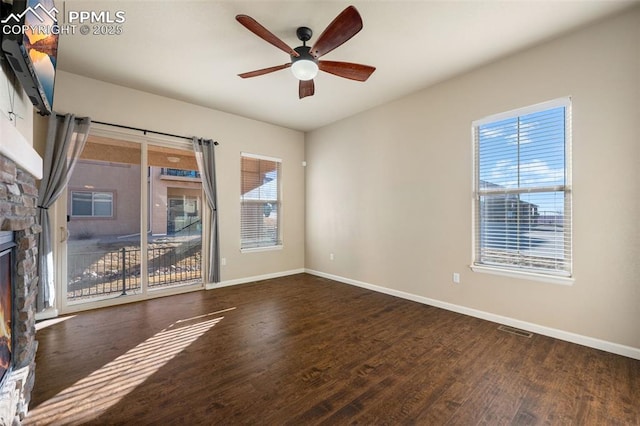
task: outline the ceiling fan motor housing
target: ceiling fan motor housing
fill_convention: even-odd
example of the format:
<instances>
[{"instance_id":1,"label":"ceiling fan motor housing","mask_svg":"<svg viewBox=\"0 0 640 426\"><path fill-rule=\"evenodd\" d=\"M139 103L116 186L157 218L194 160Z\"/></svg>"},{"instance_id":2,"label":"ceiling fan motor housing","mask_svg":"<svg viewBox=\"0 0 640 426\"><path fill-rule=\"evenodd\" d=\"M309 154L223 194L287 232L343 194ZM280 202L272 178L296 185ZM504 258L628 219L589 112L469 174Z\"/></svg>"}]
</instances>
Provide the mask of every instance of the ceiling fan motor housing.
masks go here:
<instances>
[{"instance_id":1,"label":"ceiling fan motor housing","mask_svg":"<svg viewBox=\"0 0 640 426\"><path fill-rule=\"evenodd\" d=\"M300 55L296 57L292 55L291 54L292 64L299 60L309 60L316 63L318 62L317 58L316 58L310 53L311 47L307 46L300 46L293 49Z\"/></svg>"}]
</instances>

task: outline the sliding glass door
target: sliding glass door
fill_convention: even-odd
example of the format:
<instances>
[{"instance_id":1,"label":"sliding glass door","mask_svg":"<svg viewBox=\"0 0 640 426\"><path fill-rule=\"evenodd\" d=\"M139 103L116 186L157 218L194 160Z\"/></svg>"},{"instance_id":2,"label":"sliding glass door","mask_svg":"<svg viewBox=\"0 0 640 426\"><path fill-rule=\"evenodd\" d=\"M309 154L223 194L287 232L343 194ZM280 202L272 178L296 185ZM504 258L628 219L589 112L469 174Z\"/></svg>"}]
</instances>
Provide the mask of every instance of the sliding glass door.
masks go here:
<instances>
[{"instance_id":1,"label":"sliding glass door","mask_svg":"<svg viewBox=\"0 0 640 426\"><path fill-rule=\"evenodd\" d=\"M148 149L149 166L149 195L148 199L149 223L148 258L148 282L150 290L187 285L202 282L201 262L202 258L202 187L193 152L183 151L173 148L150 145Z\"/></svg>"},{"instance_id":2,"label":"sliding glass door","mask_svg":"<svg viewBox=\"0 0 640 426\"><path fill-rule=\"evenodd\" d=\"M141 217L140 210L141 188L139 184L141 173L142 149L140 144L101 138L93 138L87 144L75 167L67 188L67 289L66 296L68 301L81 302L100 298L141 293Z\"/></svg>"},{"instance_id":3,"label":"sliding glass door","mask_svg":"<svg viewBox=\"0 0 640 426\"><path fill-rule=\"evenodd\" d=\"M202 212L203 204L201 183L193 153L188 147L158 145L145 142L135 142L90 135L68 185L66 201L66 223L59 227L59 254L65 259L63 267L66 286L63 296L63 311L91 308L98 301L102 307L107 299L119 304L122 298L140 299L173 292L184 291L186 287L202 287Z\"/></svg>"}]
</instances>

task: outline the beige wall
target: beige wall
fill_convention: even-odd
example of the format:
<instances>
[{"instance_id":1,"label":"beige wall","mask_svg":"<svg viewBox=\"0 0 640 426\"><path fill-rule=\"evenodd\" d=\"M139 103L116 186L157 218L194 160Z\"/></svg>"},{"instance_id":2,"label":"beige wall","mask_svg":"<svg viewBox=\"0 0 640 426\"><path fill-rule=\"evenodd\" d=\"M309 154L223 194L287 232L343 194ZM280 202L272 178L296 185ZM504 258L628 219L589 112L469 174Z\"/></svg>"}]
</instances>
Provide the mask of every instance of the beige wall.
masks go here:
<instances>
[{"instance_id":1,"label":"beige wall","mask_svg":"<svg viewBox=\"0 0 640 426\"><path fill-rule=\"evenodd\" d=\"M87 115L96 120L187 136L200 136L217 140L220 144L216 149L221 254L226 260L226 265L221 268L222 281L227 281L299 269L304 267L304 170L301 164L304 158L304 137L303 133L178 101L79 76L59 70L56 77L56 92L54 107L58 112L72 112L78 115ZM283 162L282 186L283 194L283 230L284 248L279 250L245 253L240 252L240 152L247 152L281 158Z\"/></svg>"},{"instance_id":2,"label":"beige wall","mask_svg":"<svg viewBox=\"0 0 640 426\"><path fill-rule=\"evenodd\" d=\"M312 270L547 327L640 349L640 166L640 7L634 10L486 66L413 95L312 132L306 136L307 181L306 192L306 267ZM472 163L471 122L485 116L569 95L573 99L574 285L568 286L473 272L468 269L471 261ZM452 284L452 272L461 273L461 284Z\"/></svg>"},{"instance_id":3,"label":"beige wall","mask_svg":"<svg viewBox=\"0 0 640 426\"><path fill-rule=\"evenodd\" d=\"M8 64L3 59L2 64L2 72L0 72L0 119L9 123L9 112L15 113L15 121L9 124L17 129L22 136L27 140L29 144L33 145L33 123L34 109L33 105L26 94L23 90L18 80L13 77L12 71ZM2 143L2 138L0 138L0 143Z\"/></svg>"}]
</instances>

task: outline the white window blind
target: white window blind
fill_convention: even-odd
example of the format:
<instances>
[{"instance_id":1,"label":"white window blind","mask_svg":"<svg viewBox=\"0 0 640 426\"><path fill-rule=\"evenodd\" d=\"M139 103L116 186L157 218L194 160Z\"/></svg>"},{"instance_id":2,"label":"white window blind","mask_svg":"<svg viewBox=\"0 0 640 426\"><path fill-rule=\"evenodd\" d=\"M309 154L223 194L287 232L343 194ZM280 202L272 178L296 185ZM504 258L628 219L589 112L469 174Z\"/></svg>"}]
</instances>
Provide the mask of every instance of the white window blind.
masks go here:
<instances>
[{"instance_id":1,"label":"white window blind","mask_svg":"<svg viewBox=\"0 0 640 426\"><path fill-rule=\"evenodd\" d=\"M570 164L570 100L566 98L494 116L473 123L474 136L475 192L474 227L474 265L557 276L571 276L572 259Z\"/></svg>"},{"instance_id":2,"label":"white window blind","mask_svg":"<svg viewBox=\"0 0 640 426\"><path fill-rule=\"evenodd\" d=\"M277 246L281 245L280 231L281 201L280 191L281 159L265 157L249 154L241 153L241 249L247 249Z\"/></svg>"}]
</instances>

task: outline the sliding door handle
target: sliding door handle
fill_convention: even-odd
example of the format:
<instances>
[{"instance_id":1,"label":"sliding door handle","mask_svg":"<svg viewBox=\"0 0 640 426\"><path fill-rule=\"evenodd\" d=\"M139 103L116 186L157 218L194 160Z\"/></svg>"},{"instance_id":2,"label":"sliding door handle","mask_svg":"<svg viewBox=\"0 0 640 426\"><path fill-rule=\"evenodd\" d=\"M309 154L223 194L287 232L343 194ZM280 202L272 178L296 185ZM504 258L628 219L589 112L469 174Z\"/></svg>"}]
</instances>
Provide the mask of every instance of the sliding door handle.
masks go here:
<instances>
[{"instance_id":1,"label":"sliding door handle","mask_svg":"<svg viewBox=\"0 0 640 426\"><path fill-rule=\"evenodd\" d=\"M60 228L60 237L61 235L60 243L64 242L68 239L69 235L69 232L67 228L62 226Z\"/></svg>"}]
</instances>

